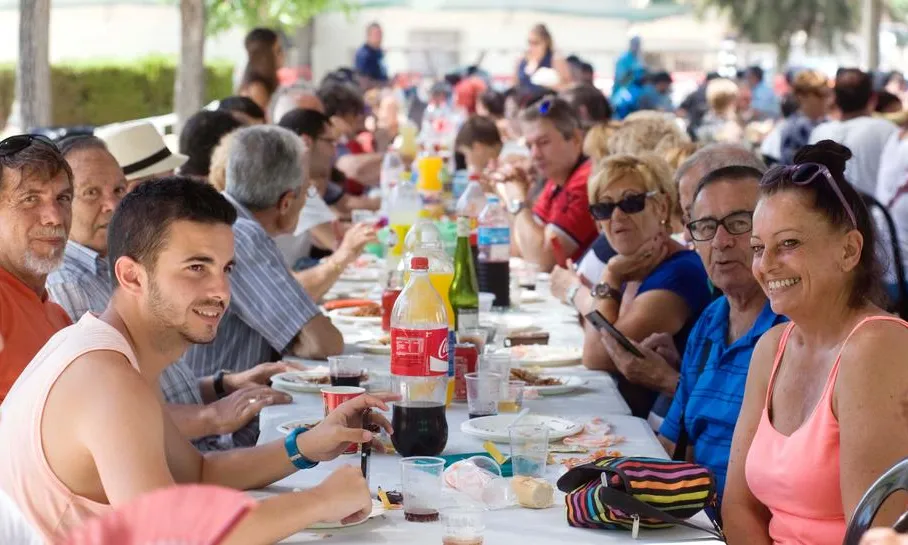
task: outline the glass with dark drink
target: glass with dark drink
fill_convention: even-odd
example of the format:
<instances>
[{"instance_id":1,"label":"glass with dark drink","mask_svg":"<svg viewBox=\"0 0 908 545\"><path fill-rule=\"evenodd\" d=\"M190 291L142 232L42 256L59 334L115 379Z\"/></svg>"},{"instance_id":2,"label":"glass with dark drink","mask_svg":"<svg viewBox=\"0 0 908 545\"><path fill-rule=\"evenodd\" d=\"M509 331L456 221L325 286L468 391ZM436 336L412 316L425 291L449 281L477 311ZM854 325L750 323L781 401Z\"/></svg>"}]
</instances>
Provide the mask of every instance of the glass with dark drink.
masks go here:
<instances>
[{"instance_id":1,"label":"glass with dark drink","mask_svg":"<svg viewBox=\"0 0 908 545\"><path fill-rule=\"evenodd\" d=\"M406 404L398 403L393 404L392 419L393 433L391 437L395 450L402 456L434 456L442 453L446 445L448 434L448 427L443 403L424 401L412 401Z\"/></svg>"},{"instance_id":2,"label":"glass with dark drink","mask_svg":"<svg viewBox=\"0 0 908 545\"><path fill-rule=\"evenodd\" d=\"M497 373L481 372L474 372L465 374L469 417L471 419L484 416L498 415L501 390L502 375Z\"/></svg>"},{"instance_id":3,"label":"glass with dark drink","mask_svg":"<svg viewBox=\"0 0 908 545\"><path fill-rule=\"evenodd\" d=\"M438 509L443 487L442 482L445 460L440 458L419 456L404 458L401 463L402 488L405 520L412 522L434 522L440 519Z\"/></svg>"},{"instance_id":4,"label":"glass with dark drink","mask_svg":"<svg viewBox=\"0 0 908 545\"><path fill-rule=\"evenodd\" d=\"M330 382L332 386L346 386L359 387L362 381L364 360L363 356L353 355L347 356L339 356L329 357L329 370Z\"/></svg>"}]
</instances>

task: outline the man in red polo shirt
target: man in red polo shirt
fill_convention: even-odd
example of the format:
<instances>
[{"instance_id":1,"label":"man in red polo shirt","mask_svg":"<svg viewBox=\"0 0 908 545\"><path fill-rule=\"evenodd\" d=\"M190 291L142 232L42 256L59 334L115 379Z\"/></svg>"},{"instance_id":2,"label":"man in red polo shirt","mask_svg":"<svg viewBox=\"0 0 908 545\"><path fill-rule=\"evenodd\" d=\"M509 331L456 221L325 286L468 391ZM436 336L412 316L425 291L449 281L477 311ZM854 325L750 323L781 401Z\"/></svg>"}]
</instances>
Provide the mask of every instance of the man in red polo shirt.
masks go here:
<instances>
[{"instance_id":1,"label":"man in red polo shirt","mask_svg":"<svg viewBox=\"0 0 908 545\"><path fill-rule=\"evenodd\" d=\"M525 178L511 177L504 187L507 208L512 217L512 235L523 258L539 265L541 270L550 271L556 263L563 265L563 260L570 258L577 261L598 236L596 225L589 211L587 180L591 171L591 163L582 153L583 134L578 116L568 103L559 98L547 97L527 108L521 115L523 132L535 166L547 179L544 188L530 211L527 204L528 185Z\"/></svg>"},{"instance_id":2,"label":"man in red polo shirt","mask_svg":"<svg viewBox=\"0 0 908 545\"><path fill-rule=\"evenodd\" d=\"M4 398L19 375L49 339L58 331L71 323L64 309L49 300L45 285L47 275L61 264L71 223L71 204L73 196L72 172L57 148L50 142L20 134L0 142L0 334L6 343L0 355L0 402Z\"/></svg>"}]
</instances>

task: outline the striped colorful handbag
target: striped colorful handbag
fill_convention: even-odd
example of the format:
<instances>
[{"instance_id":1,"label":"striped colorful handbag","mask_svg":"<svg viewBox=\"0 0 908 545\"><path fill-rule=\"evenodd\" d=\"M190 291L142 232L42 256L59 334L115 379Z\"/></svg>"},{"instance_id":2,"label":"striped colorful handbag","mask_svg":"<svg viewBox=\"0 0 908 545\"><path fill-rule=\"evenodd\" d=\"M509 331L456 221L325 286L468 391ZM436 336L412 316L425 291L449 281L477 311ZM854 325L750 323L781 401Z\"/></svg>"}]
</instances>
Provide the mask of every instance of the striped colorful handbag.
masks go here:
<instances>
[{"instance_id":1,"label":"striped colorful handbag","mask_svg":"<svg viewBox=\"0 0 908 545\"><path fill-rule=\"evenodd\" d=\"M601 529L620 529L631 530L635 537L639 528L658 529L679 525L707 532L714 537L724 541L724 536L715 515L717 497L715 480L709 469L692 463L641 457L606 457L572 469L562 476L557 483L559 490L566 493L567 515L568 523L575 527ZM704 509L715 528L704 528L686 521Z\"/></svg>"}]
</instances>

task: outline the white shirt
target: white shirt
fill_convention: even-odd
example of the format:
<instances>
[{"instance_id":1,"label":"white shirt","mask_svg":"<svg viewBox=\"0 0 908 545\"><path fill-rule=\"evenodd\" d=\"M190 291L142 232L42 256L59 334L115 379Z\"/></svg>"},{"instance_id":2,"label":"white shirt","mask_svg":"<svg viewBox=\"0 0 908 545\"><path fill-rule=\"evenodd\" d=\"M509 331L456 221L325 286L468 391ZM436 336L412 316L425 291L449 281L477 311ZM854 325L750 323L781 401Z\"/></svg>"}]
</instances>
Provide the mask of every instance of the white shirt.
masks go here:
<instances>
[{"instance_id":1,"label":"white shirt","mask_svg":"<svg viewBox=\"0 0 908 545\"><path fill-rule=\"evenodd\" d=\"M27 521L15 503L0 489L0 543L4 544L27 545L41 545L42 542L37 533Z\"/></svg>"},{"instance_id":2,"label":"white shirt","mask_svg":"<svg viewBox=\"0 0 908 545\"><path fill-rule=\"evenodd\" d=\"M289 268L293 269L295 264L302 258L309 256L312 244L311 237L309 231L316 226L326 223L331 223L337 219L336 215L317 193L310 192L306 202L300 212L298 223L294 234L280 235L274 238L275 242L284 258L285 262Z\"/></svg>"},{"instance_id":3,"label":"white shirt","mask_svg":"<svg viewBox=\"0 0 908 545\"><path fill-rule=\"evenodd\" d=\"M845 174L847 180L857 189L871 195L875 195L880 163L884 147L891 136L898 131L897 126L886 120L867 116L863 116L845 121L830 121L817 126L811 134L810 143L814 144L822 140L829 139L848 147L854 156L847 163Z\"/></svg>"},{"instance_id":4,"label":"white shirt","mask_svg":"<svg viewBox=\"0 0 908 545\"><path fill-rule=\"evenodd\" d=\"M908 184L908 139L901 139L898 131L889 138L884 147L880 162L878 181L875 196L883 205L888 207L894 223L904 266L908 268L908 193L900 194L889 208L890 203L898 192L899 188ZM887 270L886 280L890 283L894 283L896 278L894 269L891 265L893 258L892 248L888 230L881 213L875 210L874 215L876 222L881 246L885 249L888 259L884 264Z\"/></svg>"}]
</instances>

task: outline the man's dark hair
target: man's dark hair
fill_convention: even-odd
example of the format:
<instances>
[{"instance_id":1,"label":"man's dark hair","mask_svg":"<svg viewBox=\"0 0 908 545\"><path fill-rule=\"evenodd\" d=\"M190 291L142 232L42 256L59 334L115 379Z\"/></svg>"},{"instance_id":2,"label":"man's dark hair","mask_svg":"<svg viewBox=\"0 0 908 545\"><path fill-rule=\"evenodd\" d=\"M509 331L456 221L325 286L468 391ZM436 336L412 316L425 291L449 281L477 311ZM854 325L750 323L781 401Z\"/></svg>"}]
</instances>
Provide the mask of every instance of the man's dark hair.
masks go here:
<instances>
[{"instance_id":1,"label":"man's dark hair","mask_svg":"<svg viewBox=\"0 0 908 545\"><path fill-rule=\"evenodd\" d=\"M479 96L479 101L492 116L500 118L505 116L505 95L489 88Z\"/></svg>"},{"instance_id":2,"label":"man's dark hair","mask_svg":"<svg viewBox=\"0 0 908 545\"><path fill-rule=\"evenodd\" d=\"M242 113L254 119L265 120L265 111L249 97L241 96L231 96L220 100L217 110L221 111Z\"/></svg>"},{"instance_id":3,"label":"man's dark hair","mask_svg":"<svg viewBox=\"0 0 908 545\"><path fill-rule=\"evenodd\" d=\"M613 112L610 104L608 100L600 90L594 86L589 84L581 84L573 87L562 93L562 97L572 108L575 112L579 113L585 110L588 119L582 119L581 121L587 129L594 124L607 122L611 117Z\"/></svg>"},{"instance_id":4,"label":"man's dark hair","mask_svg":"<svg viewBox=\"0 0 908 545\"><path fill-rule=\"evenodd\" d=\"M581 129L581 123L576 111L570 104L563 99L549 95L542 98L524 109L520 115L520 121L525 123L534 122L544 119L552 123L565 139L570 139L574 137L577 130Z\"/></svg>"},{"instance_id":5,"label":"man's dark hair","mask_svg":"<svg viewBox=\"0 0 908 545\"><path fill-rule=\"evenodd\" d=\"M224 136L244 125L232 115L225 111L215 111L201 110L188 119L180 134L179 143L179 152L188 156L188 160L180 169L180 175L208 176L210 168L211 155Z\"/></svg>"},{"instance_id":6,"label":"man's dark hair","mask_svg":"<svg viewBox=\"0 0 908 545\"><path fill-rule=\"evenodd\" d=\"M114 265L120 257L127 256L141 264L149 270L153 270L158 256L167 243L171 224L178 221L187 221L206 224L224 224L232 227L237 217L236 209L212 185L181 176L171 176L143 182L127 194L116 208L108 229L108 241L111 282L114 287L118 286Z\"/></svg>"},{"instance_id":7,"label":"man's dark hair","mask_svg":"<svg viewBox=\"0 0 908 545\"><path fill-rule=\"evenodd\" d=\"M565 58L565 62L570 65L578 67L578 68L582 66L583 62L576 54L572 54Z\"/></svg>"},{"instance_id":8,"label":"man's dark hair","mask_svg":"<svg viewBox=\"0 0 908 545\"><path fill-rule=\"evenodd\" d=\"M873 96L873 84L872 77L867 73L855 68L844 68L837 72L834 91L835 102L843 114L850 114L860 112L867 108Z\"/></svg>"},{"instance_id":9,"label":"man's dark hair","mask_svg":"<svg viewBox=\"0 0 908 545\"><path fill-rule=\"evenodd\" d=\"M325 107L325 113L328 117L361 114L365 112L365 103L361 93L349 85L334 83L330 83L319 89L317 96L321 100Z\"/></svg>"},{"instance_id":10,"label":"man's dark hair","mask_svg":"<svg viewBox=\"0 0 908 545\"><path fill-rule=\"evenodd\" d=\"M20 171L22 179L37 177L49 182L63 170L72 185L73 179L72 170L57 146L49 141L36 137L27 147L18 152L0 158L0 189L3 189L3 173L8 170Z\"/></svg>"},{"instance_id":11,"label":"man's dark hair","mask_svg":"<svg viewBox=\"0 0 908 545\"><path fill-rule=\"evenodd\" d=\"M259 44L263 45L272 46L281 38L274 30L267 28L255 28L246 35L244 42L245 49L248 50Z\"/></svg>"},{"instance_id":12,"label":"man's dark hair","mask_svg":"<svg viewBox=\"0 0 908 545\"><path fill-rule=\"evenodd\" d=\"M58 142L57 146L61 154L65 158L70 154L78 151L89 150L103 150L107 152L108 148L104 141L97 137L92 135L77 135L65 137Z\"/></svg>"},{"instance_id":13,"label":"man's dark hair","mask_svg":"<svg viewBox=\"0 0 908 545\"><path fill-rule=\"evenodd\" d=\"M693 195L692 202L695 202L699 194L707 187L719 181L738 181L751 180L759 183L763 176L763 172L753 167L741 165L733 165L720 168L710 172L699 181Z\"/></svg>"},{"instance_id":14,"label":"man's dark hair","mask_svg":"<svg viewBox=\"0 0 908 545\"><path fill-rule=\"evenodd\" d=\"M900 111L902 107L901 99L895 95L885 90L877 91L877 101L875 111L879 113L883 113L888 111L890 107L896 106Z\"/></svg>"},{"instance_id":15,"label":"man's dark hair","mask_svg":"<svg viewBox=\"0 0 908 545\"><path fill-rule=\"evenodd\" d=\"M594 68L592 64L587 62L582 62L579 68L581 73L586 76L590 76L590 77L594 75Z\"/></svg>"},{"instance_id":16,"label":"man's dark hair","mask_svg":"<svg viewBox=\"0 0 908 545\"><path fill-rule=\"evenodd\" d=\"M346 85L356 89L357 85L354 69L342 67L326 74L321 81L320 88L325 88L334 85Z\"/></svg>"},{"instance_id":17,"label":"man's dark hair","mask_svg":"<svg viewBox=\"0 0 908 545\"><path fill-rule=\"evenodd\" d=\"M799 110L800 106L798 99L794 93L788 93L782 98L781 105L781 111L783 118L787 118L795 114Z\"/></svg>"},{"instance_id":18,"label":"man's dark hair","mask_svg":"<svg viewBox=\"0 0 908 545\"><path fill-rule=\"evenodd\" d=\"M315 110L305 109L294 109L283 116L278 123L279 126L286 128L301 136L306 135L314 139L321 137L325 132L330 122L330 118L324 114Z\"/></svg>"},{"instance_id":19,"label":"man's dark hair","mask_svg":"<svg viewBox=\"0 0 908 545\"><path fill-rule=\"evenodd\" d=\"M490 146L502 146L502 139L499 131L494 121L488 118L477 116L472 116L463 124L456 137L455 142L455 151L463 147L470 148L475 143L479 143Z\"/></svg>"},{"instance_id":20,"label":"man's dark hair","mask_svg":"<svg viewBox=\"0 0 908 545\"><path fill-rule=\"evenodd\" d=\"M764 72L762 68L758 66L754 65L747 68L746 71L746 75L755 77L754 78L758 81L762 82L764 78Z\"/></svg>"},{"instance_id":21,"label":"man's dark hair","mask_svg":"<svg viewBox=\"0 0 908 545\"><path fill-rule=\"evenodd\" d=\"M654 85L662 83L672 84L673 80L671 76L668 72L664 71L656 72L649 76L649 81Z\"/></svg>"}]
</instances>

